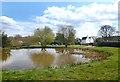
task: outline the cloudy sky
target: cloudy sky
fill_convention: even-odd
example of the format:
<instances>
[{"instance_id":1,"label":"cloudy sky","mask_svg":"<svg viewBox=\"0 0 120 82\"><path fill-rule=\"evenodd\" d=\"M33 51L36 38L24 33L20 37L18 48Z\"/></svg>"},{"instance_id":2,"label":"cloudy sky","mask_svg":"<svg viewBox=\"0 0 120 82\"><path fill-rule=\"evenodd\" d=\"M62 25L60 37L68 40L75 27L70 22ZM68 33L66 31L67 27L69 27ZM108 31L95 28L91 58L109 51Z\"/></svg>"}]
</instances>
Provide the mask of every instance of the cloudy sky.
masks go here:
<instances>
[{"instance_id":1,"label":"cloudy sky","mask_svg":"<svg viewBox=\"0 0 120 82\"><path fill-rule=\"evenodd\" d=\"M33 34L34 30L37 28L43 28L44 26L48 26L56 33L60 27L57 26L62 25L71 25L75 27L76 33L76 37L80 37L79 38L89 35L90 36L97 36L98 31L102 25L110 25L116 27L117 30L118 28L118 1L115 0L111 2L2 2L2 16L0 16L0 23L3 25L0 28L1 29L10 36L14 36L17 34L21 34L19 35L25 36Z\"/></svg>"}]
</instances>

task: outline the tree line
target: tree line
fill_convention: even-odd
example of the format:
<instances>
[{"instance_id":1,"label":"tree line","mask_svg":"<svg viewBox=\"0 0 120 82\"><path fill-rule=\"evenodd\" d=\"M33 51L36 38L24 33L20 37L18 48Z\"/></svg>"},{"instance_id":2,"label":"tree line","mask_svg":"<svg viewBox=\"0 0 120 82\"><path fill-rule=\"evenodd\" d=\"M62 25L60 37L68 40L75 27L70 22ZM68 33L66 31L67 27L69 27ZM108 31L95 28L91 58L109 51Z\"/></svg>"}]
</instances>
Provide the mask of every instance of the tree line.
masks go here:
<instances>
[{"instance_id":1,"label":"tree line","mask_svg":"<svg viewBox=\"0 0 120 82\"><path fill-rule=\"evenodd\" d=\"M51 44L65 45L66 48L68 44L69 45L74 45L76 43L80 43L76 41L80 40L78 39L80 38L75 38L76 31L73 26L69 25L65 25L63 26L59 26L58 32L57 32L55 37L55 33L54 35L53 31L50 27L46 26L43 28L39 28L35 29L34 33L32 34L34 35L23 37L21 35L17 35L13 37L8 37L7 34L6 35L3 31L0 35L0 40L2 39L0 46L5 47L13 46L11 47L18 46L27 46L32 45L39 44L43 47L46 47L46 45ZM112 36L115 32L115 27L108 25L103 25L98 32L98 36L99 35L103 37L108 37ZM95 41L99 41L102 39L98 39Z\"/></svg>"}]
</instances>

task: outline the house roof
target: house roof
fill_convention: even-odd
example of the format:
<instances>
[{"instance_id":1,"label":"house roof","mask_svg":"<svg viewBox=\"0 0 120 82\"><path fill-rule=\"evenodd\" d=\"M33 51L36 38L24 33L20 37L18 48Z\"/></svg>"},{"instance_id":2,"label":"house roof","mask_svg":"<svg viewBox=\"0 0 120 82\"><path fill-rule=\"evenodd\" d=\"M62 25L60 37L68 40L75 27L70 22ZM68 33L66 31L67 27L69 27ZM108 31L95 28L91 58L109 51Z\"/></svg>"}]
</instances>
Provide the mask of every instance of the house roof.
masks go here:
<instances>
[{"instance_id":1,"label":"house roof","mask_svg":"<svg viewBox=\"0 0 120 82\"><path fill-rule=\"evenodd\" d=\"M86 40L87 37L82 37L82 40Z\"/></svg>"}]
</instances>

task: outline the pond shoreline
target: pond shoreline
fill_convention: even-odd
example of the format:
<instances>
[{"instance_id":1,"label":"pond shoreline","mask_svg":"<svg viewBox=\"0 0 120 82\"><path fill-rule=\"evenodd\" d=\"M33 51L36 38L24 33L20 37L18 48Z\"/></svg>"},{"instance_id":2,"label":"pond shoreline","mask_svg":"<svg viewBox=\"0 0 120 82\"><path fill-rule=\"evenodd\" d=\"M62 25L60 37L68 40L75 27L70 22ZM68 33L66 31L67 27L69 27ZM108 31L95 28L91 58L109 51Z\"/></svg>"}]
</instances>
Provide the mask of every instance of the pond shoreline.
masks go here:
<instances>
[{"instance_id":1,"label":"pond shoreline","mask_svg":"<svg viewBox=\"0 0 120 82\"><path fill-rule=\"evenodd\" d=\"M3 70L2 72L3 76L3 80L19 80L17 79L22 80L62 80L60 79L68 80L72 79L73 80L79 80L77 79L82 80L117 80L118 78L118 53L117 53L119 48L107 47L96 47L94 48L88 48L91 50L96 50L101 52L102 51L109 53L112 53L113 55L108 57L108 59L106 60L93 62L88 64L75 65L71 66L66 66L65 68L63 67L56 69L49 68L47 69L37 69L23 70L13 71L15 70L10 71L12 70ZM74 48L82 48L80 47L71 47ZM72 77L71 75L72 73ZM111 71L113 72L110 72ZM27 74L28 73L30 74ZM38 76L39 75L41 76ZM32 77L29 77L30 76Z\"/></svg>"},{"instance_id":2,"label":"pond shoreline","mask_svg":"<svg viewBox=\"0 0 120 82\"><path fill-rule=\"evenodd\" d=\"M107 59L107 57L111 56L112 54L102 51L95 50L86 48L82 49L84 48L44 48L46 49L38 48L32 48L28 49L26 48L24 49L13 49L11 50L7 49L3 49L3 50L2 54L3 52L2 58L3 56L2 62L5 62L1 65L3 66L3 70L21 70L30 69L30 68L32 69L38 67L36 68L41 68L42 66L42 69L50 67L57 68L62 67L68 65L73 65L77 64L76 65L80 63L81 64L88 63L92 62L99 61ZM9 64L8 62L10 61L14 61ZM7 62L8 64L6 65ZM17 63L18 62L20 63Z\"/></svg>"},{"instance_id":3,"label":"pond shoreline","mask_svg":"<svg viewBox=\"0 0 120 82\"><path fill-rule=\"evenodd\" d=\"M86 46L80 45L68 45L68 47L65 47L65 45L53 46L55 45L48 45L44 47L43 47L39 45L32 45L30 46L22 46L10 47L5 47L5 49L21 49L28 48L26 49L33 48L81 48ZM3 49L4 49L4 48L3 47Z\"/></svg>"},{"instance_id":4,"label":"pond shoreline","mask_svg":"<svg viewBox=\"0 0 120 82\"><path fill-rule=\"evenodd\" d=\"M92 47L87 46L75 45L68 46L67 48L63 45L59 46L54 46L50 45L45 47L37 46L29 46L15 47L3 48L4 49L12 49L10 50L19 49L33 49L44 48L42 49L46 48L50 49L48 48L54 48L52 49L57 48L61 48L68 49L71 48L85 50L94 51L100 53L102 52L107 54L112 55L112 53L107 52L103 50L98 50L97 47L93 46L95 47L91 46ZM98 47L101 48L103 47ZM115 47L110 47L113 48Z\"/></svg>"}]
</instances>

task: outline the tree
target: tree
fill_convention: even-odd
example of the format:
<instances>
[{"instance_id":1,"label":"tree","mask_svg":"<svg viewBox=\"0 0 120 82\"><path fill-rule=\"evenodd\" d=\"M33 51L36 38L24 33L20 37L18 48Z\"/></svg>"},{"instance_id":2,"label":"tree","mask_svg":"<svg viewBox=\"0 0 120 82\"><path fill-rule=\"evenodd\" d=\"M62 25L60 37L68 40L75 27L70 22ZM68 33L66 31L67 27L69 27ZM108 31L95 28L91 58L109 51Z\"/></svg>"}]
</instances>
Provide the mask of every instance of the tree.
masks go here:
<instances>
[{"instance_id":1,"label":"tree","mask_svg":"<svg viewBox=\"0 0 120 82\"><path fill-rule=\"evenodd\" d=\"M34 45L36 43L32 40L33 38L33 36L25 36L27 37L23 37L22 39L23 43L23 46L27 46Z\"/></svg>"},{"instance_id":2,"label":"tree","mask_svg":"<svg viewBox=\"0 0 120 82\"><path fill-rule=\"evenodd\" d=\"M102 42L104 42L104 39L102 38L96 38L94 42L95 47L96 46Z\"/></svg>"},{"instance_id":3,"label":"tree","mask_svg":"<svg viewBox=\"0 0 120 82\"><path fill-rule=\"evenodd\" d=\"M9 37L9 38L11 41L11 45L14 46L19 46L19 47L23 45L23 37L20 35L18 34L13 37Z\"/></svg>"},{"instance_id":4,"label":"tree","mask_svg":"<svg viewBox=\"0 0 120 82\"><path fill-rule=\"evenodd\" d=\"M10 42L11 42L7 35L7 33L6 35L3 31L2 36L2 47L5 48L3 47L7 47L11 46Z\"/></svg>"},{"instance_id":5,"label":"tree","mask_svg":"<svg viewBox=\"0 0 120 82\"><path fill-rule=\"evenodd\" d=\"M42 47L44 47L48 44L49 44L54 41L54 33L53 32L49 27L45 26L45 28L41 29L37 28L34 33L34 37L33 37L36 42L40 42Z\"/></svg>"},{"instance_id":6,"label":"tree","mask_svg":"<svg viewBox=\"0 0 120 82\"><path fill-rule=\"evenodd\" d=\"M66 48L68 44L74 44L75 42L75 32L77 31L75 31L73 26L68 25L66 26L60 26L60 28L57 34L56 40L57 39L59 41L61 41L61 43L65 44Z\"/></svg>"},{"instance_id":7,"label":"tree","mask_svg":"<svg viewBox=\"0 0 120 82\"><path fill-rule=\"evenodd\" d=\"M22 36L18 34L17 35L16 34L14 38L18 40L21 40Z\"/></svg>"},{"instance_id":8,"label":"tree","mask_svg":"<svg viewBox=\"0 0 120 82\"><path fill-rule=\"evenodd\" d=\"M59 33L56 33L55 42L56 42L61 45L64 44L64 38L63 34Z\"/></svg>"},{"instance_id":9,"label":"tree","mask_svg":"<svg viewBox=\"0 0 120 82\"><path fill-rule=\"evenodd\" d=\"M75 41L75 42L76 45L80 45L81 43L81 39L80 38L76 38Z\"/></svg>"},{"instance_id":10,"label":"tree","mask_svg":"<svg viewBox=\"0 0 120 82\"><path fill-rule=\"evenodd\" d=\"M108 37L112 36L115 32L115 27L113 27L109 25L105 25L101 26L100 30L98 32L99 35L103 37Z\"/></svg>"}]
</instances>

